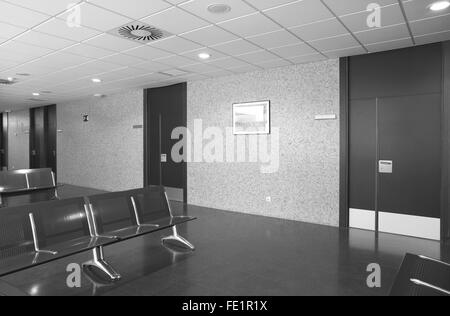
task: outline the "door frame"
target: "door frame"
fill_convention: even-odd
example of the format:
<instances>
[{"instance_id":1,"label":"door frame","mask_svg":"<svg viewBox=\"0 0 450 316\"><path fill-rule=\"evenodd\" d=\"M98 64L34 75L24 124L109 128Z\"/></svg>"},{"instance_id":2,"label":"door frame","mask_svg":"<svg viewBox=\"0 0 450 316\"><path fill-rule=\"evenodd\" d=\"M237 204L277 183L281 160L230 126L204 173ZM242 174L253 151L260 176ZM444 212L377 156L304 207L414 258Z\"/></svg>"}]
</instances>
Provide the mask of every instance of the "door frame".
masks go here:
<instances>
[{"instance_id":1,"label":"door frame","mask_svg":"<svg viewBox=\"0 0 450 316\"><path fill-rule=\"evenodd\" d=\"M450 164L450 70L450 41L442 42L442 74L443 78L442 83L442 107L441 124L442 128L441 132L442 136L441 161L442 174L441 181L441 241L444 243L450 243L450 201L449 196ZM340 194L339 211L340 227L345 228L349 228L350 224L349 215L350 210L349 205L349 105L349 93L350 89L349 82L349 77L350 57L340 58Z\"/></svg>"}]
</instances>

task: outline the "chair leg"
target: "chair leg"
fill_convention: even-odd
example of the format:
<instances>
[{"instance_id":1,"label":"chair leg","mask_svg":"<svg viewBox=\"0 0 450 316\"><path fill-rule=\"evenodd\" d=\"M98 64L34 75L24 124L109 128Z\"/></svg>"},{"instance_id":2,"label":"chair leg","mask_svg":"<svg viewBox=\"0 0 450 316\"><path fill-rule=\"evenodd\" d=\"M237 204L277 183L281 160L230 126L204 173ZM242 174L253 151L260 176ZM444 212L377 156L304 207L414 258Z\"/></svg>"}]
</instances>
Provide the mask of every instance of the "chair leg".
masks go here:
<instances>
[{"instance_id":1,"label":"chair leg","mask_svg":"<svg viewBox=\"0 0 450 316\"><path fill-rule=\"evenodd\" d=\"M193 251L195 248L191 243L184 238L178 234L177 227L175 226L172 227L173 233L173 234L169 236L162 238L162 243L164 244L168 242L174 242L179 244L185 248L186 248Z\"/></svg>"},{"instance_id":2,"label":"chair leg","mask_svg":"<svg viewBox=\"0 0 450 316\"><path fill-rule=\"evenodd\" d=\"M121 275L115 271L113 267L108 263L105 261L103 247L100 246L93 249L93 260L83 264L83 268L95 267L96 268L103 272L111 281L117 281L121 279Z\"/></svg>"}]
</instances>

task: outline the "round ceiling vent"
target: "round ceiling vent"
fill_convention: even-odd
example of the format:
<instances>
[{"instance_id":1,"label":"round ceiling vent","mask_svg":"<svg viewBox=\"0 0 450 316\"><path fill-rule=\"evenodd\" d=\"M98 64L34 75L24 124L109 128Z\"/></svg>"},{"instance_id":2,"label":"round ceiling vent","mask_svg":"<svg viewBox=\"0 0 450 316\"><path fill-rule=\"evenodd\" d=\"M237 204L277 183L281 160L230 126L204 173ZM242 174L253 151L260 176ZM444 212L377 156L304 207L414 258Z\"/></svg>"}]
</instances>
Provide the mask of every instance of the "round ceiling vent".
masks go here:
<instances>
[{"instance_id":1,"label":"round ceiling vent","mask_svg":"<svg viewBox=\"0 0 450 316\"><path fill-rule=\"evenodd\" d=\"M154 27L146 25L132 24L121 27L118 31L119 34L124 37L132 40L145 42L158 40L164 37L164 32Z\"/></svg>"},{"instance_id":2,"label":"round ceiling vent","mask_svg":"<svg viewBox=\"0 0 450 316\"><path fill-rule=\"evenodd\" d=\"M231 11L231 7L229 5L223 4L213 4L209 6L208 5L208 10L210 13L217 14L225 14Z\"/></svg>"}]
</instances>

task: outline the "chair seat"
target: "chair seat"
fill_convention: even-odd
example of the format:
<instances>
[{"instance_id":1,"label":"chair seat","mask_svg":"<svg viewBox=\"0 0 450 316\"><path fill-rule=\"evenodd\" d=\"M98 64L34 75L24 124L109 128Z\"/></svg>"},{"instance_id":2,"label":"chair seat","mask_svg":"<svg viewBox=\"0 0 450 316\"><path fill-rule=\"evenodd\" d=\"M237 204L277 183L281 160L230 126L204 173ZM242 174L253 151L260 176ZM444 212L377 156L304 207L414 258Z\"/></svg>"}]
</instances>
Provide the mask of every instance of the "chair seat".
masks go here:
<instances>
[{"instance_id":1,"label":"chair seat","mask_svg":"<svg viewBox=\"0 0 450 316\"><path fill-rule=\"evenodd\" d=\"M119 237L117 238L121 239L127 239L146 234L153 232L158 229L158 227L150 226L132 226L130 227L129 227L113 231L106 232L101 234L102 235Z\"/></svg>"},{"instance_id":2,"label":"chair seat","mask_svg":"<svg viewBox=\"0 0 450 316\"><path fill-rule=\"evenodd\" d=\"M30 251L30 252L19 255L3 259L0 260L0 277L26 269L38 264L44 261L51 260L53 256L49 254L39 254L34 251Z\"/></svg>"},{"instance_id":3,"label":"chair seat","mask_svg":"<svg viewBox=\"0 0 450 316\"><path fill-rule=\"evenodd\" d=\"M42 247L41 250L54 251L58 253L54 257L59 258L57 257L65 256L69 254L74 254L85 251L90 250L96 247L109 245L117 241L116 239L101 237L83 237L75 239L66 242L60 243L46 247Z\"/></svg>"},{"instance_id":4,"label":"chair seat","mask_svg":"<svg viewBox=\"0 0 450 316\"><path fill-rule=\"evenodd\" d=\"M160 218L149 221L144 222L143 224L150 224L159 225L159 230L172 227L176 225L182 224L190 221L195 220L195 217L185 216L177 216L173 217L167 216L169 217Z\"/></svg>"}]
</instances>

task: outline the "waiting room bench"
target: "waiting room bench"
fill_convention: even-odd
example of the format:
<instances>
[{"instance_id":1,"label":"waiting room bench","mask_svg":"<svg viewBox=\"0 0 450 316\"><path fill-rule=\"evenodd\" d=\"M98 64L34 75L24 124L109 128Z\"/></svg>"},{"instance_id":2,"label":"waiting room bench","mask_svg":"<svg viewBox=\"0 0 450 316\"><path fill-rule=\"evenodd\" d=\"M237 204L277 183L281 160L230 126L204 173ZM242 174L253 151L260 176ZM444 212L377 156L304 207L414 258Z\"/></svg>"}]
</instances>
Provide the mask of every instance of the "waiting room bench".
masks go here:
<instances>
[{"instance_id":1,"label":"waiting room bench","mask_svg":"<svg viewBox=\"0 0 450 316\"><path fill-rule=\"evenodd\" d=\"M103 247L172 227L173 234L162 239L163 243L173 241L193 251L195 247L178 234L176 226L196 218L186 216L174 217L165 190L161 187L148 187L143 189L97 195L83 198L77 198L39 203L23 206L2 209L0 220L0 277L87 251L93 251L93 259L83 265L85 268L94 267L100 270L112 281L119 280L122 276L105 261Z\"/></svg>"},{"instance_id":2,"label":"waiting room bench","mask_svg":"<svg viewBox=\"0 0 450 316\"><path fill-rule=\"evenodd\" d=\"M50 189L56 188L57 186L54 172L48 168L41 169L28 169L9 171L0 171L0 207L2 204L2 195L11 195L27 193L31 191Z\"/></svg>"}]
</instances>

